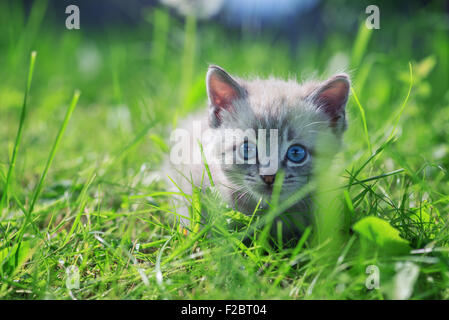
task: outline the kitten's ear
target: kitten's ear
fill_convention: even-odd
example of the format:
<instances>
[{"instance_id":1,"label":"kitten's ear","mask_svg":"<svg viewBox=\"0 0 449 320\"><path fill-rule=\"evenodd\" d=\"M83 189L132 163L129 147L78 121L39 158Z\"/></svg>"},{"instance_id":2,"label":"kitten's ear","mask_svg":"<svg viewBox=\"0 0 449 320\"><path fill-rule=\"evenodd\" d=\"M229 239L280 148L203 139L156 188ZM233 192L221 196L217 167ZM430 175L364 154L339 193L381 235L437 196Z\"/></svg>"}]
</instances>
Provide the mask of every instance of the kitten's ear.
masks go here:
<instances>
[{"instance_id":1,"label":"kitten's ear","mask_svg":"<svg viewBox=\"0 0 449 320\"><path fill-rule=\"evenodd\" d=\"M345 113L345 107L349 96L350 86L350 77L346 74L342 73L334 76L328 79L312 92L311 97L312 100L317 107L329 116L331 122L331 126L337 129L343 130L346 128Z\"/></svg>"},{"instance_id":2,"label":"kitten's ear","mask_svg":"<svg viewBox=\"0 0 449 320\"><path fill-rule=\"evenodd\" d=\"M247 93L245 89L240 86L225 70L215 65L210 65L206 77L206 84L210 107L210 122L212 127L218 127L221 123L221 112L224 110L230 111L234 110L233 104L236 100L245 98Z\"/></svg>"}]
</instances>

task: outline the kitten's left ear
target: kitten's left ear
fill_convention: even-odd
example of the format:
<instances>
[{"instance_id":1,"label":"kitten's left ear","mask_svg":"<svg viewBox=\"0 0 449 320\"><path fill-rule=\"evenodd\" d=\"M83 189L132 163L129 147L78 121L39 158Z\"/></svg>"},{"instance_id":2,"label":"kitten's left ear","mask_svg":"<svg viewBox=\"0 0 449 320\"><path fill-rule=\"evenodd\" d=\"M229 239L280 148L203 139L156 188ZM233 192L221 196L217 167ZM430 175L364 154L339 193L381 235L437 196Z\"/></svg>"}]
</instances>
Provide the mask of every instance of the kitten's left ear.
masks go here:
<instances>
[{"instance_id":1,"label":"kitten's left ear","mask_svg":"<svg viewBox=\"0 0 449 320\"><path fill-rule=\"evenodd\" d=\"M348 75L344 73L332 76L311 93L311 97L312 101L318 108L329 116L331 124L331 126L342 131L346 128L345 111L345 107L349 96L350 86L350 79Z\"/></svg>"}]
</instances>

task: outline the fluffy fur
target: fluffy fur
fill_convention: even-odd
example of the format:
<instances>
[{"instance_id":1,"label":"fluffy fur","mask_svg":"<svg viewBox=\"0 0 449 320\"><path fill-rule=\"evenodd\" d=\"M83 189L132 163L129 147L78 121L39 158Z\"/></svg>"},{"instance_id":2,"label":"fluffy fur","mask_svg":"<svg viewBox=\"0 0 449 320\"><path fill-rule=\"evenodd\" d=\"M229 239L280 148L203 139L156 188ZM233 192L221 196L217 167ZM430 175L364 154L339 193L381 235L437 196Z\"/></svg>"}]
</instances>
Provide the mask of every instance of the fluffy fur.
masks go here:
<instances>
[{"instance_id":1,"label":"fluffy fur","mask_svg":"<svg viewBox=\"0 0 449 320\"><path fill-rule=\"evenodd\" d=\"M262 208L265 202L270 200L272 187L263 180L263 169L258 160L254 163L224 163L223 159L228 156L235 161L240 145L254 138L238 134L235 141L222 141L225 131L231 129L240 129L244 131L248 129L278 129L277 168L285 173L280 196L281 202L299 189L306 185L313 173L314 164L317 153L317 140L319 136L327 135L339 142L346 127L345 106L349 94L350 82L347 74L338 74L323 82L311 81L300 84L294 80L286 81L274 78L246 80L232 77L220 67L210 65L206 78L207 91L209 99L209 110L205 109L181 122L179 127L186 134L181 134L183 141L177 143L190 151L184 163L174 165L169 161L169 175L185 193L191 193L192 183L199 186L204 175L203 187L210 187L210 181L204 173L205 168L203 163L192 163L192 157L202 154L193 133L201 128L201 141L215 186L229 206L246 214L252 214L261 197ZM284 225L284 236L291 238L300 235L300 225L308 225L311 220L311 196L309 195L287 210L296 213L280 218ZM307 152L307 159L302 163L293 163L286 158L286 152L291 145L302 145ZM181 213L188 217L188 205L183 203ZM188 221L184 219L183 224L188 225ZM178 155L180 150L175 150Z\"/></svg>"}]
</instances>

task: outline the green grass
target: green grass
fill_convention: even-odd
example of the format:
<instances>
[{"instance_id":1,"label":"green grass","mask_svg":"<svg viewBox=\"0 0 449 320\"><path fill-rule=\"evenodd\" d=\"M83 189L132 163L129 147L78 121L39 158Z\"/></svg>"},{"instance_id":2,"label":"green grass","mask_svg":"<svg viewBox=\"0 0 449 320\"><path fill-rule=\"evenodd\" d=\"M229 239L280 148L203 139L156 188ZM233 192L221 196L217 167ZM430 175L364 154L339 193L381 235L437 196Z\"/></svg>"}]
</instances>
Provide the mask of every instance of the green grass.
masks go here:
<instances>
[{"instance_id":1,"label":"green grass","mask_svg":"<svg viewBox=\"0 0 449 320\"><path fill-rule=\"evenodd\" d=\"M164 9L145 12L141 23L131 29L116 27L70 31L55 22L43 24L46 2L37 1L26 19L20 5L0 5L0 13L9 15L8 24L0 25L0 122L0 220L0 299L388 299L402 297L398 289L411 286L411 299L449 299L449 232L448 228L449 186L447 171L449 164L449 107L447 58L449 54L449 38L442 19L431 18L423 11L418 11L411 20L382 20L382 29L368 32L361 26L355 36L334 28L321 41L306 36L296 52L272 34L236 36L218 24L170 17ZM197 211L205 207L210 215L202 226L196 213L191 233L186 236L175 222L177 215L165 183L153 178L158 173L165 154L168 133L181 117L206 106L204 78L208 63L218 64L235 74L302 78L313 73L326 74L331 60L338 54L348 59L354 87L348 107L349 128L345 135L345 146L332 165L321 173L308 187L318 193L317 225L310 226L291 248L281 238L269 239L266 225L289 204L274 201L268 215L246 217L227 208L213 189L185 196ZM380 289L368 290L365 286L370 264L380 269ZM80 276L80 287L69 290L66 285L68 266L77 266ZM418 270L417 278L399 276L404 262ZM295 197L301 197L308 190L299 190ZM248 234L253 241L242 241Z\"/></svg>"}]
</instances>

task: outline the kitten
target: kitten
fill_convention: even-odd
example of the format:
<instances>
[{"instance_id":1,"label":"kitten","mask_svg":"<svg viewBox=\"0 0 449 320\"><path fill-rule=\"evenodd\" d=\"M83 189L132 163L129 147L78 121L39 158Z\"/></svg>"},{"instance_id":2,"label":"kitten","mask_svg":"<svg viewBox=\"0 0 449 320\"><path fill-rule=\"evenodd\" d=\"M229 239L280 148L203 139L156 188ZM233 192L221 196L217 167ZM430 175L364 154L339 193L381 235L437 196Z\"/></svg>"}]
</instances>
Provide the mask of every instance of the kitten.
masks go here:
<instances>
[{"instance_id":1,"label":"kitten","mask_svg":"<svg viewBox=\"0 0 449 320\"><path fill-rule=\"evenodd\" d=\"M171 139L175 143L171 149L170 160L171 168L168 174L181 190L190 195L192 191L192 184L207 187L211 185L201 155L200 142L216 188L229 206L245 214L252 215L260 199L262 208L270 199L279 170L285 172L279 199L280 203L307 184L313 172L314 164L316 160L318 135L329 135L340 143L342 134L346 128L345 108L350 88L349 76L345 74L338 74L321 83L313 81L300 84L293 80L285 81L273 78L265 79L245 80L233 77L220 67L212 65L208 69L206 80L209 108L184 120L172 134ZM298 237L301 232L301 226L308 225L311 221L311 194L289 208L289 212L298 213L278 218L283 222L283 233L286 238ZM190 216L187 202L177 211L186 217ZM183 224L188 226L188 219L183 219Z\"/></svg>"}]
</instances>

